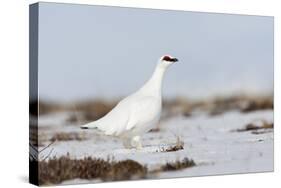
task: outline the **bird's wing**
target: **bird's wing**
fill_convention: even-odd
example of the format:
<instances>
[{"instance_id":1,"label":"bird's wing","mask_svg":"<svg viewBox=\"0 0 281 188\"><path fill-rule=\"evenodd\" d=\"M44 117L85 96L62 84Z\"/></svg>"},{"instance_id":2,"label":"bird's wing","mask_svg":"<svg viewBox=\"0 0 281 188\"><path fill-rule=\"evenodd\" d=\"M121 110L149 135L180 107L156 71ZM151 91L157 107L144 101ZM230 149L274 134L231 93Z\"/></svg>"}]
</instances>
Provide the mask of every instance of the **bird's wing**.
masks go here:
<instances>
[{"instance_id":1,"label":"bird's wing","mask_svg":"<svg viewBox=\"0 0 281 188\"><path fill-rule=\"evenodd\" d=\"M112 109L108 114L99 120L95 123L97 128L102 131L107 135L111 135L118 136L125 128L127 124L129 116L128 109L125 104L121 101L120 101L117 106Z\"/></svg>"},{"instance_id":2,"label":"bird's wing","mask_svg":"<svg viewBox=\"0 0 281 188\"><path fill-rule=\"evenodd\" d=\"M144 124L150 121L155 118L155 115L159 107L158 103L159 101L156 97L152 97L148 96L147 97L143 97L136 100L130 106L129 116L128 121L126 127L125 126L126 131L133 129L135 126Z\"/></svg>"},{"instance_id":3,"label":"bird's wing","mask_svg":"<svg viewBox=\"0 0 281 188\"><path fill-rule=\"evenodd\" d=\"M153 97L128 97L118 103L118 105L111 110L107 115L100 119L92 123L95 127L103 132L107 135L112 135L117 136L121 134L134 128L134 126L141 125L154 118L155 114L155 108L157 108L157 98Z\"/></svg>"}]
</instances>

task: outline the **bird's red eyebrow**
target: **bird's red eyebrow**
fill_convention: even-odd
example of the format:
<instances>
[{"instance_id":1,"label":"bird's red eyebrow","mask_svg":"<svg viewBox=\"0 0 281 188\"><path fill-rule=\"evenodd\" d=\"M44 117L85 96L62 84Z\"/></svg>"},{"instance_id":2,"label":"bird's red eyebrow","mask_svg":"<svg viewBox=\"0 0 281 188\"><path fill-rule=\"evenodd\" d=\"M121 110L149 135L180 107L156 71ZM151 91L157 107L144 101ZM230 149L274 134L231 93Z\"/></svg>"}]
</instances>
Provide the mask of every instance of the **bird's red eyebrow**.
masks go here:
<instances>
[{"instance_id":1,"label":"bird's red eyebrow","mask_svg":"<svg viewBox=\"0 0 281 188\"><path fill-rule=\"evenodd\" d=\"M168 55L166 55L161 59L167 61L171 60L171 57Z\"/></svg>"}]
</instances>

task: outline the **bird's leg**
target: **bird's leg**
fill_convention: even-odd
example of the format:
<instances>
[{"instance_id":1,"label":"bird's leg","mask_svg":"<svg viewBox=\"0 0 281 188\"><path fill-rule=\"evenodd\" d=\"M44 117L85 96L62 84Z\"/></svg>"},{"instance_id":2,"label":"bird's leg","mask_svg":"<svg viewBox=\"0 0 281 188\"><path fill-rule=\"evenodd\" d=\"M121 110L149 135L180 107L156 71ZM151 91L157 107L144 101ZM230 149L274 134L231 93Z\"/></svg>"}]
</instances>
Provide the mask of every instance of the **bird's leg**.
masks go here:
<instances>
[{"instance_id":1,"label":"bird's leg","mask_svg":"<svg viewBox=\"0 0 281 188\"><path fill-rule=\"evenodd\" d=\"M142 149L141 137L140 136L137 136L133 137L131 141L131 145L135 147L135 148L139 150Z\"/></svg>"},{"instance_id":2,"label":"bird's leg","mask_svg":"<svg viewBox=\"0 0 281 188\"><path fill-rule=\"evenodd\" d=\"M127 149L131 149L131 147L132 149L131 140L127 138L123 138L122 140L123 142L123 146Z\"/></svg>"}]
</instances>

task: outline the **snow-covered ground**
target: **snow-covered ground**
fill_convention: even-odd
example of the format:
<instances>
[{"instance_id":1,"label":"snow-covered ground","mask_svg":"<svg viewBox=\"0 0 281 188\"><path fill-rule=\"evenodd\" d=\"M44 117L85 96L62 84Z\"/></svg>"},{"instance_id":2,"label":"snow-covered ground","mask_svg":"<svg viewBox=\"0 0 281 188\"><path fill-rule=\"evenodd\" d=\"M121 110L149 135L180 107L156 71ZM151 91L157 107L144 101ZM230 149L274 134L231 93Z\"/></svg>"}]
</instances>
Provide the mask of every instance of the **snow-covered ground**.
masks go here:
<instances>
[{"instance_id":1,"label":"snow-covered ground","mask_svg":"<svg viewBox=\"0 0 281 188\"><path fill-rule=\"evenodd\" d=\"M246 124L261 120L265 120L268 122L273 122L273 110L265 110L246 113L241 113L237 111L232 111L215 116L211 116L204 114L198 114L188 117L178 116L167 119L160 122L160 131L156 132L149 132L143 136L143 143L144 147L141 151L133 149L129 150L124 148L120 140L113 138L100 135L93 130L81 130L78 125L70 124L65 121L68 113L51 114L39 117L39 135L42 140L43 145L50 143L50 138L57 133L77 133L83 136L84 140L58 141L54 143L47 149L40 153L40 158L49 155L50 149L54 150L50 153L50 157L68 155L72 158L83 158L87 156L106 159L113 158L116 160L131 159L147 166L151 170L169 162L180 160L186 157L194 160L196 166L177 171L171 171L159 173L156 178L165 178L225 174L255 172L264 172L273 171L273 151L273 129L260 134L254 134L250 131L238 132L235 130L245 128ZM184 149L172 152L160 152L164 149L177 142L177 136L184 142ZM75 180L76 184L80 180ZM39 149L45 148L43 146ZM82 184L85 180L81 181Z\"/></svg>"}]
</instances>

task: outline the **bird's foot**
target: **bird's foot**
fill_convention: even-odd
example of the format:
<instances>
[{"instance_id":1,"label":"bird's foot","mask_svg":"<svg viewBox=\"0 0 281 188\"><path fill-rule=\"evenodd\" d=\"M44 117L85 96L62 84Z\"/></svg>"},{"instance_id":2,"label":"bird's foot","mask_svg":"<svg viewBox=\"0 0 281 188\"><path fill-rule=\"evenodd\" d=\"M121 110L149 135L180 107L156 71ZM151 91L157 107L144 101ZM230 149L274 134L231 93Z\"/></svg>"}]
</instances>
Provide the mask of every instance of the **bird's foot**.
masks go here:
<instances>
[{"instance_id":1,"label":"bird's foot","mask_svg":"<svg viewBox=\"0 0 281 188\"><path fill-rule=\"evenodd\" d=\"M137 148L135 149L140 150L143 148L142 145L140 136L135 136L135 137L128 139L130 138L123 138L123 146L127 149Z\"/></svg>"},{"instance_id":2,"label":"bird's foot","mask_svg":"<svg viewBox=\"0 0 281 188\"><path fill-rule=\"evenodd\" d=\"M139 142L136 147L137 150L139 150L143 149L143 147L141 143L142 142Z\"/></svg>"},{"instance_id":3,"label":"bird's foot","mask_svg":"<svg viewBox=\"0 0 281 188\"><path fill-rule=\"evenodd\" d=\"M131 149L134 147L131 145L131 141L127 139L123 139L123 146L127 149Z\"/></svg>"},{"instance_id":4,"label":"bird's foot","mask_svg":"<svg viewBox=\"0 0 281 188\"><path fill-rule=\"evenodd\" d=\"M137 136L133 137L131 143L133 144L130 144L138 150L140 150L144 147L142 147L141 138L140 136Z\"/></svg>"}]
</instances>

